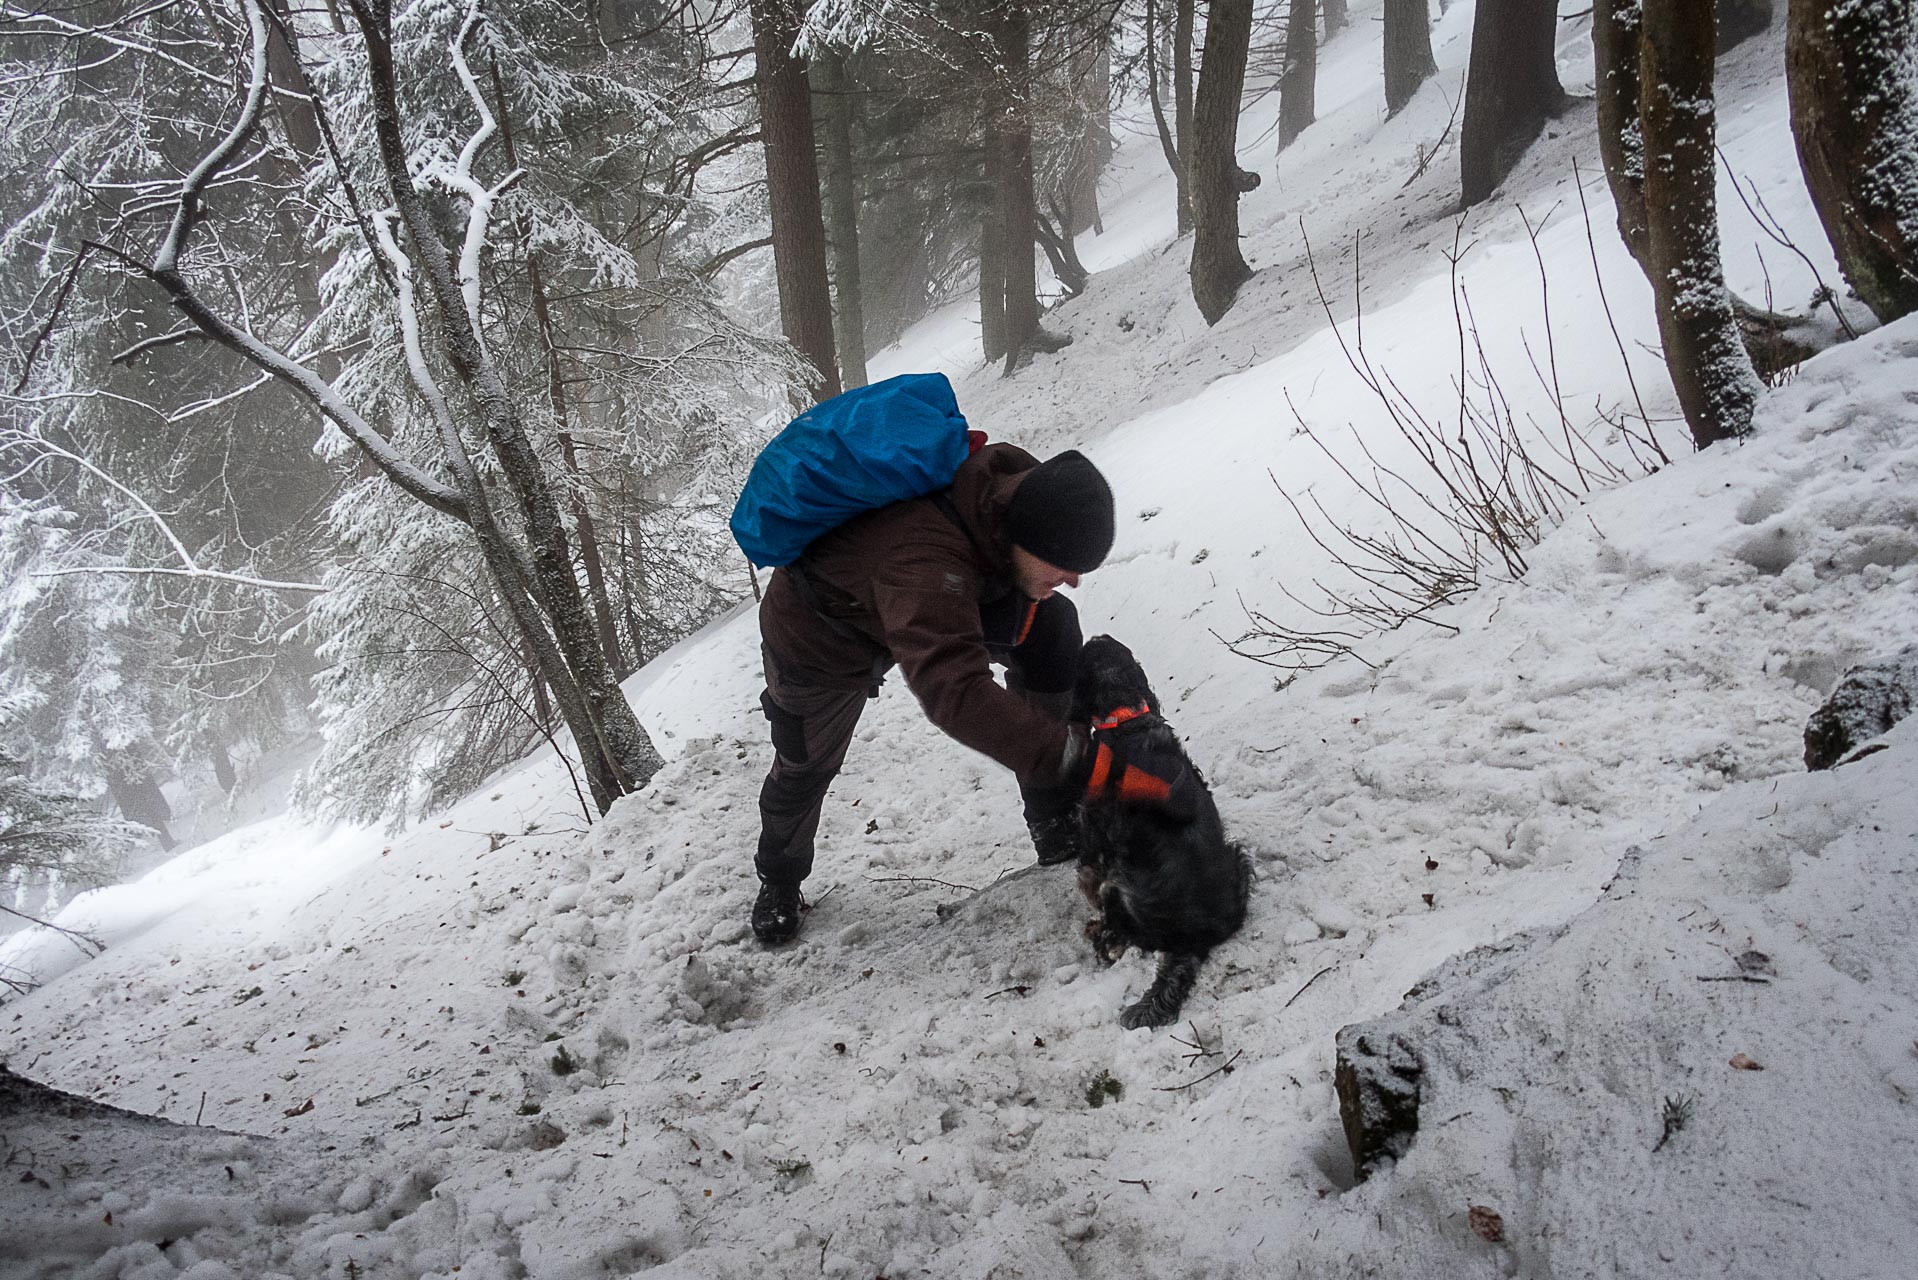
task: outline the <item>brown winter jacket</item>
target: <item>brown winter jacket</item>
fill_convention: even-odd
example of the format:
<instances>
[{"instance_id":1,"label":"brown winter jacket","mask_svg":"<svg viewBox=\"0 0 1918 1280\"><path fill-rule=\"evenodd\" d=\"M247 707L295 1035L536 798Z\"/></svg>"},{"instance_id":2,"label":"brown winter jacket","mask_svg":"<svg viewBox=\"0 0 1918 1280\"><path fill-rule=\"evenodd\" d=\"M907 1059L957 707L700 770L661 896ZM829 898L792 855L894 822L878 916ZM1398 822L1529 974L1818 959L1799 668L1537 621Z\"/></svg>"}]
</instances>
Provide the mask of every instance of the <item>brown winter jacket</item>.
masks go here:
<instances>
[{"instance_id":1,"label":"brown winter jacket","mask_svg":"<svg viewBox=\"0 0 1918 1280\"><path fill-rule=\"evenodd\" d=\"M960 525L929 498L900 502L866 513L815 540L799 563L829 620L802 598L787 568L774 571L760 609L762 639L783 679L832 688L867 688L888 658L895 662L932 723L948 735L1015 771L1022 782L1043 786L1055 784L1067 741L1067 728L1009 692L993 678L980 620L980 604L1016 589L1005 515L1013 494L1037 459L1014 445L987 445L962 464L948 493Z\"/></svg>"}]
</instances>

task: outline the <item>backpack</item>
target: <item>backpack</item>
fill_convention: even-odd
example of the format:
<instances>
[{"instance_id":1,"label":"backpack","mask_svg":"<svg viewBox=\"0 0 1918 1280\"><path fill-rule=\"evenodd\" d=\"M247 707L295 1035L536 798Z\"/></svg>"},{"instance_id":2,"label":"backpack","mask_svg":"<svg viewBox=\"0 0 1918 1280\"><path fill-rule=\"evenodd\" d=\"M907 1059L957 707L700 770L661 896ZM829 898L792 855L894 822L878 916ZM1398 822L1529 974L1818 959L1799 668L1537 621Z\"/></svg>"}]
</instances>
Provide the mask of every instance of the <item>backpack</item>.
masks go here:
<instances>
[{"instance_id":1,"label":"backpack","mask_svg":"<svg viewBox=\"0 0 1918 1280\"><path fill-rule=\"evenodd\" d=\"M756 567L790 566L814 539L862 513L899 501L925 496L949 486L960 464L985 441L983 433L969 431L947 377L938 373L904 374L832 397L793 419L756 457L729 524L740 549Z\"/></svg>"}]
</instances>

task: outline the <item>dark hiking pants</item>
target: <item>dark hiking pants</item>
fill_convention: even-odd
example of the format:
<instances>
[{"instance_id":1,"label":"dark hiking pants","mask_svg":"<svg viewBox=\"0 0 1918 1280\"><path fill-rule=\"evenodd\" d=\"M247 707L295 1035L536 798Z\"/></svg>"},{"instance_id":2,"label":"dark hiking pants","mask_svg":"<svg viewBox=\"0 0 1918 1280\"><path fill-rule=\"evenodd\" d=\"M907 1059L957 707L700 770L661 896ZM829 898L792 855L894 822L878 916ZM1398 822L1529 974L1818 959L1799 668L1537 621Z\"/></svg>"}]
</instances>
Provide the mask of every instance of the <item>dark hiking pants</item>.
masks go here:
<instances>
[{"instance_id":1,"label":"dark hiking pants","mask_svg":"<svg viewBox=\"0 0 1918 1280\"><path fill-rule=\"evenodd\" d=\"M780 670L774 652L762 645L766 684L760 703L770 725L775 757L759 796L762 827L754 863L762 880L797 884L812 871L815 839L827 791L841 767L866 702L877 695L880 673L867 690L828 689L791 680ZM1063 594L1035 604L1013 592L1007 599L981 605L981 620L991 657L1008 668L1007 687L1029 703L1063 721L1069 707L1082 636L1074 605ZM1063 790L1020 787L1028 823L1061 815L1071 807L1073 797Z\"/></svg>"}]
</instances>

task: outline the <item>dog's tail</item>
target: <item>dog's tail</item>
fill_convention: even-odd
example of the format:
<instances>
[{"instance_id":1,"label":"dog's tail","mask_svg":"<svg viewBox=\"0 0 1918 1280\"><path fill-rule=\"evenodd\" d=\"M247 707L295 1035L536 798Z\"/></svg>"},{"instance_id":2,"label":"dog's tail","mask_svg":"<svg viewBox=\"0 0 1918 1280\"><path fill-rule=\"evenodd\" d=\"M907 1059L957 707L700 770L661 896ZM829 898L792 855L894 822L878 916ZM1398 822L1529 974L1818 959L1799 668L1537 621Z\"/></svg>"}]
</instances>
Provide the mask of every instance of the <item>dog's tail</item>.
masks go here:
<instances>
[{"instance_id":1,"label":"dog's tail","mask_svg":"<svg viewBox=\"0 0 1918 1280\"><path fill-rule=\"evenodd\" d=\"M1183 1004L1193 989L1199 971L1209 954L1207 950L1162 953L1155 980L1140 1000L1123 1011L1120 1022L1126 1029L1166 1027L1176 1021Z\"/></svg>"}]
</instances>

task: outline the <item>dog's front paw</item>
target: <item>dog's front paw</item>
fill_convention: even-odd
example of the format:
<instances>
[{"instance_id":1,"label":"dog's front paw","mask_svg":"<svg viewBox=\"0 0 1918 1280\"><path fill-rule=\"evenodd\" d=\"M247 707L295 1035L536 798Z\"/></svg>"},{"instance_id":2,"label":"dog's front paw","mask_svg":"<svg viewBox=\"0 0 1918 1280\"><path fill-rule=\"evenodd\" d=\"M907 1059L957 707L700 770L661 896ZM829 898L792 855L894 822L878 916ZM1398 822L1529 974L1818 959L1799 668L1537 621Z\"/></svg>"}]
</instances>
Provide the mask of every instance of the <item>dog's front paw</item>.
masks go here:
<instances>
[{"instance_id":1,"label":"dog's front paw","mask_svg":"<svg viewBox=\"0 0 1918 1280\"><path fill-rule=\"evenodd\" d=\"M1123 1029L1156 1028L1170 1025L1177 1021L1179 1011L1177 1006L1166 1008L1162 1002L1149 995L1123 1010L1120 1019Z\"/></svg>"},{"instance_id":2,"label":"dog's front paw","mask_svg":"<svg viewBox=\"0 0 1918 1280\"><path fill-rule=\"evenodd\" d=\"M1127 941L1107 925L1103 918L1096 917L1086 923L1085 935L1092 946L1095 956L1105 965L1110 966L1123 957L1129 947Z\"/></svg>"}]
</instances>

